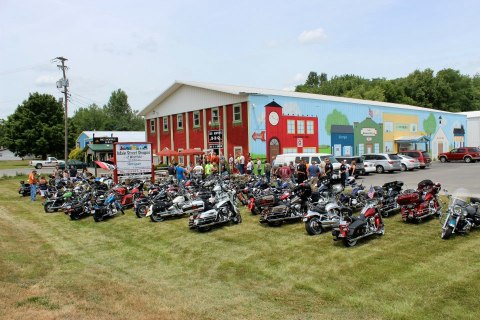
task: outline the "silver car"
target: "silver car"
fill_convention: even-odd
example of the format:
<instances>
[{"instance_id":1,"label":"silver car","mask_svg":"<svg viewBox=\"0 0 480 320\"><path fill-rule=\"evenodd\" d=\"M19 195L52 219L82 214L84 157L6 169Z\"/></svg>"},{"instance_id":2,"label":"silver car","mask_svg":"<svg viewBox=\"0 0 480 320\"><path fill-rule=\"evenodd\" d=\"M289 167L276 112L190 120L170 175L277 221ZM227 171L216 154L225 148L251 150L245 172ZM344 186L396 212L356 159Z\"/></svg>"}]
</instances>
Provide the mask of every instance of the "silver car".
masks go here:
<instances>
[{"instance_id":1,"label":"silver car","mask_svg":"<svg viewBox=\"0 0 480 320\"><path fill-rule=\"evenodd\" d=\"M400 158L397 154L387 153L378 153L374 154L366 154L362 155L364 161L372 162L374 164L377 173L382 173L386 171L390 172L397 171L401 171L401 163Z\"/></svg>"},{"instance_id":2,"label":"silver car","mask_svg":"<svg viewBox=\"0 0 480 320\"><path fill-rule=\"evenodd\" d=\"M410 157L405 155L399 155L401 154L397 155L401 158L401 167L402 171L404 171L418 169L420 168L420 163L418 159Z\"/></svg>"}]
</instances>

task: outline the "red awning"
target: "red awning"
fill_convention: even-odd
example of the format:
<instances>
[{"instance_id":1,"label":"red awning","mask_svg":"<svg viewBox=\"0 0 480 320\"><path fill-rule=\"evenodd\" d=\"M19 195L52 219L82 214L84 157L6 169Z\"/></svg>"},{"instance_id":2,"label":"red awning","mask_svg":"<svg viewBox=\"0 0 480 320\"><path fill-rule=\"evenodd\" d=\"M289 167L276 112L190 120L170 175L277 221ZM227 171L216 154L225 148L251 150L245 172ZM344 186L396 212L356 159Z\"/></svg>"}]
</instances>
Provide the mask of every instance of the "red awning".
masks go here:
<instances>
[{"instance_id":1,"label":"red awning","mask_svg":"<svg viewBox=\"0 0 480 320\"><path fill-rule=\"evenodd\" d=\"M171 150L167 148L165 148L159 152L157 152L157 155L162 156L176 156L180 153L174 150Z\"/></svg>"}]
</instances>

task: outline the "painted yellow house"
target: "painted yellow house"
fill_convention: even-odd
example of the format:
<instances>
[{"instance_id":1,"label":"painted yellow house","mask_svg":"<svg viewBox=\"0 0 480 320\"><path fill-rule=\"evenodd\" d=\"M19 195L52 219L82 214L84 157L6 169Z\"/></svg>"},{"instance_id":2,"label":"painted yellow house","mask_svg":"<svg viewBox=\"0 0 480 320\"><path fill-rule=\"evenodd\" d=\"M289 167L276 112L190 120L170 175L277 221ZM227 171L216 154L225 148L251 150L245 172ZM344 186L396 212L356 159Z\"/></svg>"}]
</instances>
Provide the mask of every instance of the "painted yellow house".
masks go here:
<instances>
[{"instance_id":1,"label":"painted yellow house","mask_svg":"<svg viewBox=\"0 0 480 320\"><path fill-rule=\"evenodd\" d=\"M419 120L417 115L394 114L390 113L383 113L383 126L384 148L383 152L397 152L410 148L409 143L405 143L405 141L418 139L419 136L423 136L424 132L419 132ZM397 141L403 141L400 143Z\"/></svg>"}]
</instances>

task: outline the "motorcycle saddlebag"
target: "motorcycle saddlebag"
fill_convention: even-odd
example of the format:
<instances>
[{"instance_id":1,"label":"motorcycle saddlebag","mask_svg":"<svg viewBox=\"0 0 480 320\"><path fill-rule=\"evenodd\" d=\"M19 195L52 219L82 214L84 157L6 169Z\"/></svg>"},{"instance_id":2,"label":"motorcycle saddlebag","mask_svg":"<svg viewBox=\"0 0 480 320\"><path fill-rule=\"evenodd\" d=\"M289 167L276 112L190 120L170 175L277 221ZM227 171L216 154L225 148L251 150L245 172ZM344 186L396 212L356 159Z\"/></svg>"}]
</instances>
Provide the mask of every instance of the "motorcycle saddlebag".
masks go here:
<instances>
[{"instance_id":1,"label":"motorcycle saddlebag","mask_svg":"<svg viewBox=\"0 0 480 320\"><path fill-rule=\"evenodd\" d=\"M273 195L265 195L267 196L263 196L255 200L255 205L258 206L270 206L275 204L276 202L275 196Z\"/></svg>"},{"instance_id":2,"label":"motorcycle saddlebag","mask_svg":"<svg viewBox=\"0 0 480 320\"><path fill-rule=\"evenodd\" d=\"M366 225L366 221L361 219L356 219L358 220L354 220L348 227L349 229L349 234L351 235L355 234L356 231L365 225Z\"/></svg>"},{"instance_id":3,"label":"motorcycle saddlebag","mask_svg":"<svg viewBox=\"0 0 480 320\"><path fill-rule=\"evenodd\" d=\"M397 197L397 203L400 205L406 205L418 202L420 199L419 193L415 192L414 193L410 193L402 194Z\"/></svg>"},{"instance_id":4,"label":"motorcycle saddlebag","mask_svg":"<svg viewBox=\"0 0 480 320\"><path fill-rule=\"evenodd\" d=\"M320 193L315 191L316 192L312 192L311 197L311 201L315 203L316 201L317 203L320 198Z\"/></svg>"},{"instance_id":5,"label":"motorcycle saddlebag","mask_svg":"<svg viewBox=\"0 0 480 320\"><path fill-rule=\"evenodd\" d=\"M155 203L154 203L152 208L153 212L157 213L159 212L163 212L167 210L167 204L168 203L162 201Z\"/></svg>"}]
</instances>

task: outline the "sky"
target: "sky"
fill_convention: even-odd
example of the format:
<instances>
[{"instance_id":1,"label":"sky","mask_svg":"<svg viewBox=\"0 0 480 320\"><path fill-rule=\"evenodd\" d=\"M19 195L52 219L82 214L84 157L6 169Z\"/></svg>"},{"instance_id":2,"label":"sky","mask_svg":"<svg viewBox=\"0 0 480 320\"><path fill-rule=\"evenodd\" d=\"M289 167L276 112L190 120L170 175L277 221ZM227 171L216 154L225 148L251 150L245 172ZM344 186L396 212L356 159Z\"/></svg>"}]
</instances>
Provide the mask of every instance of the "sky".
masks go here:
<instances>
[{"instance_id":1,"label":"sky","mask_svg":"<svg viewBox=\"0 0 480 320\"><path fill-rule=\"evenodd\" d=\"M480 0L299 0L293 1L247 0L239 1L217 0L133 1L111 0L0 0L0 119L5 119L33 92L52 94L59 99L62 95L55 83L63 76L53 59L57 57L67 57L67 76L70 86L69 117L79 108L95 103L100 106L105 105L113 91L120 89L126 91L132 110L141 110L176 81L193 81L274 89L293 90L296 85L304 83L309 72L326 73L329 78L336 75L353 74L367 78L383 78L392 79L406 76L415 70L452 68L470 76L480 73L480 26L477 15L480 10Z\"/></svg>"}]
</instances>

